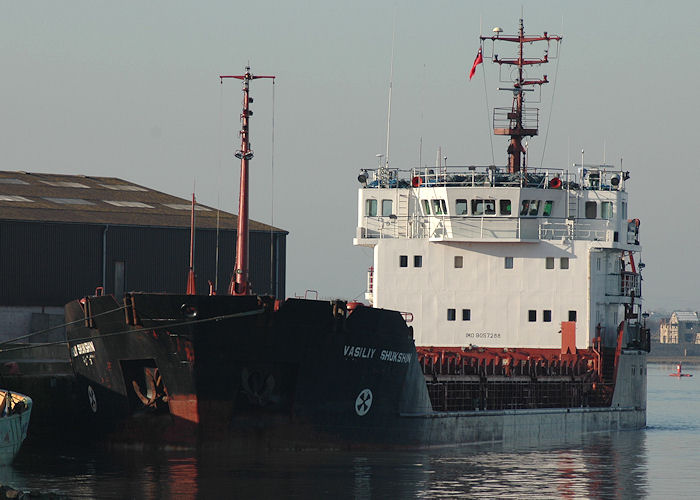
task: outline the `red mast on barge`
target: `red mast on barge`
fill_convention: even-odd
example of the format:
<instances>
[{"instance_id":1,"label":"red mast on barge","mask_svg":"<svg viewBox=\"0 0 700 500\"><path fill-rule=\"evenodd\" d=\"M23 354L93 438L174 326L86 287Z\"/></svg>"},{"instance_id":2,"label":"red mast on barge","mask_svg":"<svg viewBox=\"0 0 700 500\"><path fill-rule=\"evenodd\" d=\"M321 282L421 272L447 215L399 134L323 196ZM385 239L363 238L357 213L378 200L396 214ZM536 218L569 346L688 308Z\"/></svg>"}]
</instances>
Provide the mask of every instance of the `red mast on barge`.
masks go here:
<instances>
[{"instance_id":1,"label":"red mast on barge","mask_svg":"<svg viewBox=\"0 0 700 500\"><path fill-rule=\"evenodd\" d=\"M250 67L246 66L244 75L220 75L220 81L223 85L223 79L228 78L239 79L243 81L243 108L241 116L241 149L235 152L235 157L241 160L239 204L236 250L236 260L234 273L231 279L228 291L230 295L249 295L249 231L248 224L249 220L248 185L249 176L248 163L254 156L249 139L249 119L253 114L248 105L253 102L253 98L249 96L249 84L251 80L263 78L274 79L276 76L255 76L251 74Z\"/></svg>"},{"instance_id":2,"label":"red mast on barge","mask_svg":"<svg viewBox=\"0 0 700 500\"><path fill-rule=\"evenodd\" d=\"M195 230L195 205L196 203L194 190L192 196L191 216L190 253L190 260L186 292L187 295L196 295L196 289L194 267L194 252Z\"/></svg>"},{"instance_id":3,"label":"red mast on barge","mask_svg":"<svg viewBox=\"0 0 700 500\"><path fill-rule=\"evenodd\" d=\"M542 41L562 41L562 36L550 35L546 32L538 36L525 36L523 20L521 17L518 34L501 36L501 28L494 28L495 36L480 36L481 41L487 40L502 41L518 43L519 49L517 58L505 59L499 58L497 54L493 54L492 60L500 66L505 65L517 66L517 75L511 88L499 88L499 90L508 90L513 92L513 102L511 108L494 108L493 125L495 135L510 135L510 142L508 148L508 165L509 173L517 173L526 167L524 156L526 152L522 144L522 137L538 135L538 108L525 109L523 92L535 90L527 87L549 83L546 74L540 79L528 79L524 73L524 66L544 64L549 62L548 58L549 48L546 49L542 59L527 59L524 54L524 44Z\"/></svg>"}]
</instances>

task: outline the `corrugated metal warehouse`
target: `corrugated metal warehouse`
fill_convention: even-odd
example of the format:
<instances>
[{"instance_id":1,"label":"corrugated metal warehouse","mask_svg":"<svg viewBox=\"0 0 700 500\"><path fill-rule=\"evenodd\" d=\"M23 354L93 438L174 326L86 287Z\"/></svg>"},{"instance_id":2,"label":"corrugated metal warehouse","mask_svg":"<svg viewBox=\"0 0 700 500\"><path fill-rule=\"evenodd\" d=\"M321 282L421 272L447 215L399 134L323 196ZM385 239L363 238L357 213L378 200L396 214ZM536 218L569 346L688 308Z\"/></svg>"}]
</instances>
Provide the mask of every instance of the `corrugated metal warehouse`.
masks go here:
<instances>
[{"instance_id":1,"label":"corrugated metal warehouse","mask_svg":"<svg viewBox=\"0 0 700 500\"><path fill-rule=\"evenodd\" d=\"M14 172L0 171L0 338L9 338L62 321L62 306L71 300L93 293L100 286L117 296L128 290L185 293L189 261L191 201L166 194L116 178ZM225 293L234 267L237 216L198 204L196 208L195 267L198 294L207 294L209 280L217 285L217 292ZM253 293L284 298L286 231L250 220L250 277Z\"/></svg>"}]
</instances>

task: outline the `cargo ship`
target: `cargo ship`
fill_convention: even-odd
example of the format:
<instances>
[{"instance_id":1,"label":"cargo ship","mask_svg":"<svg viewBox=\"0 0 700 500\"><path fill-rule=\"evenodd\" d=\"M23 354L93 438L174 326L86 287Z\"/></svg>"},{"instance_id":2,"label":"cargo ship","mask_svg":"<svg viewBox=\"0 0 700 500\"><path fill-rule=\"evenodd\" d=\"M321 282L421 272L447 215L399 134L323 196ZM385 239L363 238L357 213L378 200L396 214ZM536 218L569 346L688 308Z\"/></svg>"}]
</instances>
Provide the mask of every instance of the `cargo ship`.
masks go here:
<instances>
[{"instance_id":1,"label":"cargo ship","mask_svg":"<svg viewBox=\"0 0 700 500\"><path fill-rule=\"evenodd\" d=\"M193 286L184 294L129 292L122 297L91 295L65 305L71 359L92 433L113 442L164 445L222 446L231 450L254 448L407 448L490 442L535 442L554 437L578 437L590 432L642 428L646 422L646 357L650 345L642 308L639 221L628 216L627 172L609 165L575 164L573 171L529 166L525 138L538 135L539 111L525 105L525 93L548 83L547 77L527 78L524 69L549 62L551 46L558 46L562 37L548 34L526 36L522 19L517 34L482 36L475 66L488 58L512 78L505 90L513 95L511 106L493 110L494 133L507 139L507 165L447 166L439 157L436 166L396 169L387 163L359 171L357 245L373 249L373 263L368 272L367 304L251 295L247 272L248 163L253 157L249 141L250 83L257 78L248 67L243 75L243 110L241 116L241 182L236 266L227 295L195 295ZM503 43L517 47L517 57L507 59L493 54L493 46ZM546 44L542 58L525 57L524 46Z\"/></svg>"}]
</instances>

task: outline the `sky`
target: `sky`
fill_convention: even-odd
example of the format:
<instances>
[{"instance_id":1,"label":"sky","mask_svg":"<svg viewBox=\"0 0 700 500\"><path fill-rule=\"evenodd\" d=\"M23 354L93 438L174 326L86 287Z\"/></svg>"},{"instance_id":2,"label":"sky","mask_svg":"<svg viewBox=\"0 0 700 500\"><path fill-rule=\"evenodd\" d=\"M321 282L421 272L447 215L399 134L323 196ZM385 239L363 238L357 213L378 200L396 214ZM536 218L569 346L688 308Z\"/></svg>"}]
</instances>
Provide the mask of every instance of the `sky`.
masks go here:
<instances>
[{"instance_id":1,"label":"sky","mask_svg":"<svg viewBox=\"0 0 700 500\"><path fill-rule=\"evenodd\" d=\"M691 1L446 1L213 1L207 2L3 1L0 22L0 169L118 177L187 199L195 183L198 202L237 213L239 162L232 157L239 145L240 81L219 81L219 74L241 74L249 62L254 74L276 75L276 81L256 80L252 84L251 142L256 155L251 164L251 218L287 230L287 297L317 289L321 297L362 298L372 251L351 245L357 221L357 175L362 168L374 168L386 147L387 110L393 36L394 45L389 166L405 169L434 161L438 147L453 165L505 163L505 138L491 137L488 106L510 106L510 95L497 92L497 65L485 63L470 82L467 76L479 46L478 35L500 25L506 34L515 32L522 12L527 33L564 34L558 60L543 68L552 82L542 92L540 136L529 140L530 165L567 169L585 151L585 163L621 164L631 172L629 216L641 219L644 271L643 293L648 309L700 309L700 268L693 259L700 245L698 160L693 149L699 140L691 118L700 114L694 87L699 78L700 10Z\"/></svg>"}]
</instances>

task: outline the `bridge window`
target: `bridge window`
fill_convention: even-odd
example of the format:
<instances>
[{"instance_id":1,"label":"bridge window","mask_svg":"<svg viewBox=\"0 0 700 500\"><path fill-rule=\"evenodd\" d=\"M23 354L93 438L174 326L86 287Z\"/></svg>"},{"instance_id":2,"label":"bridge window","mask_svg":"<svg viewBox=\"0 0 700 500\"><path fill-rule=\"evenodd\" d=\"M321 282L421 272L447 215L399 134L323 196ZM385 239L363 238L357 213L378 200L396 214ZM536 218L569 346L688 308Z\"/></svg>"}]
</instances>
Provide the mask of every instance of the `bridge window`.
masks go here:
<instances>
[{"instance_id":1,"label":"bridge window","mask_svg":"<svg viewBox=\"0 0 700 500\"><path fill-rule=\"evenodd\" d=\"M529 204L530 204L529 200L523 200L522 203L520 213L521 216L524 216L528 215L529 211Z\"/></svg>"},{"instance_id":2,"label":"bridge window","mask_svg":"<svg viewBox=\"0 0 700 500\"><path fill-rule=\"evenodd\" d=\"M543 322L551 322L551 310L543 310Z\"/></svg>"},{"instance_id":3,"label":"bridge window","mask_svg":"<svg viewBox=\"0 0 700 500\"><path fill-rule=\"evenodd\" d=\"M457 268L462 268L463 266L463 256L455 256L454 259L454 267Z\"/></svg>"},{"instance_id":4,"label":"bridge window","mask_svg":"<svg viewBox=\"0 0 700 500\"><path fill-rule=\"evenodd\" d=\"M366 216L376 216L377 214L377 200L375 199L367 199L366 202Z\"/></svg>"},{"instance_id":5,"label":"bridge window","mask_svg":"<svg viewBox=\"0 0 700 500\"><path fill-rule=\"evenodd\" d=\"M569 269L569 258L567 257L561 257L560 260L560 269Z\"/></svg>"},{"instance_id":6,"label":"bridge window","mask_svg":"<svg viewBox=\"0 0 700 500\"><path fill-rule=\"evenodd\" d=\"M536 316L537 318L536 310L529 310L528 313L528 321L531 322L536 322Z\"/></svg>"},{"instance_id":7,"label":"bridge window","mask_svg":"<svg viewBox=\"0 0 700 500\"><path fill-rule=\"evenodd\" d=\"M623 221L627 219L627 203L623 201L622 203L621 201L620 213L621 211L620 216Z\"/></svg>"},{"instance_id":8,"label":"bridge window","mask_svg":"<svg viewBox=\"0 0 700 500\"><path fill-rule=\"evenodd\" d=\"M455 321L456 319L456 310L452 308L448 309L447 310L447 320L450 321Z\"/></svg>"},{"instance_id":9,"label":"bridge window","mask_svg":"<svg viewBox=\"0 0 700 500\"><path fill-rule=\"evenodd\" d=\"M537 216L539 211L540 200L523 200L522 202L520 214L522 216Z\"/></svg>"},{"instance_id":10,"label":"bridge window","mask_svg":"<svg viewBox=\"0 0 700 500\"><path fill-rule=\"evenodd\" d=\"M414 267L418 268L422 267L422 256L420 255L415 255L414 258Z\"/></svg>"},{"instance_id":11,"label":"bridge window","mask_svg":"<svg viewBox=\"0 0 700 500\"><path fill-rule=\"evenodd\" d=\"M551 215L553 206L553 201L551 200L547 200L544 204L543 210L543 214L541 214L545 217L549 217Z\"/></svg>"},{"instance_id":12,"label":"bridge window","mask_svg":"<svg viewBox=\"0 0 700 500\"><path fill-rule=\"evenodd\" d=\"M392 215L393 204L392 200L385 199L383 200L382 201L382 216L388 216Z\"/></svg>"},{"instance_id":13,"label":"bridge window","mask_svg":"<svg viewBox=\"0 0 700 500\"><path fill-rule=\"evenodd\" d=\"M546 269L554 269L554 257L546 257Z\"/></svg>"},{"instance_id":14,"label":"bridge window","mask_svg":"<svg viewBox=\"0 0 700 500\"><path fill-rule=\"evenodd\" d=\"M540 201L541 200L531 200L530 202L530 206L529 215L532 216L537 216L539 211Z\"/></svg>"},{"instance_id":15,"label":"bridge window","mask_svg":"<svg viewBox=\"0 0 700 500\"><path fill-rule=\"evenodd\" d=\"M568 321L576 321L576 317L577 315L575 310L570 310L568 313Z\"/></svg>"},{"instance_id":16,"label":"bridge window","mask_svg":"<svg viewBox=\"0 0 700 500\"><path fill-rule=\"evenodd\" d=\"M511 200L505 199L501 200L499 200L500 215L504 216L505 215L511 215Z\"/></svg>"},{"instance_id":17,"label":"bridge window","mask_svg":"<svg viewBox=\"0 0 700 500\"><path fill-rule=\"evenodd\" d=\"M466 199L457 199L456 202L456 215L467 215L468 213L468 203Z\"/></svg>"},{"instance_id":18,"label":"bridge window","mask_svg":"<svg viewBox=\"0 0 700 500\"><path fill-rule=\"evenodd\" d=\"M613 211L612 202L608 201L604 201L602 202L601 203L601 218L604 219L612 219L613 215Z\"/></svg>"},{"instance_id":19,"label":"bridge window","mask_svg":"<svg viewBox=\"0 0 700 500\"><path fill-rule=\"evenodd\" d=\"M446 204L445 200L441 199L433 199L432 202L433 215L446 215L447 213Z\"/></svg>"},{"instance_id":20,"label":"bridge window","mask_svg":"<svg viewBox=\"0 0 700 500\"><path fill-rule=\"evenodd\" d=\"M408 256L406 255L400 255L400 267L407 267L408 265Z\"/></svg>"},{"instance_id":21,"label":"bridge window","mask_svg":"<svg viewBox=\"0 0 700 500\"><path fill-rule=\"evenodd\" d=\"M504 268L507 269L513 269L513 257L505 257L504 264Z\"/></svg>"},{"instance_id":22,"label":"bridge window","mask_svg":"<svg viewBox=\"0 0 700 500\"><path fill-rule=\"evenodd\" d=\"M472 215L496 215L495 200L473 199L472 202Z\"/></svg>"},{"instance_id":23,"label":"bridge window","mask_svg":"<svg viewBox=\"0 0 700 500\"><path fill-rule=\"evenodd\" d=\"M429 200L422 200L423 205L424 215L430 215L430 205Z\"/></svg>"},{"instance_id":24,"label":"bridge window","mask_svg":"<svg viewBox=\"0 0 700 500\"><path fill-rule=\"evenodd\" d=\"M392 200L382 200L382 214L385 218L392 214L392 211L394 204Z\"/></svg>"},{"instance_id":25,"label":"bridge window","mask_svg":"<svg viewBox=\"0 0 700 500\"><path fill-rule=\"evenodd\" d=\"M593 201L587 201L585 204L585 217L589 219L595 219L597 216L597 202Z\"/></svg>"},{"instance_id":26,"label":"bridge window","mask_svg":"<svg viewBox=\"0 0 700 500\"><path fill-rule=\"evenodd\" d=\"M465 321L470 321L471 317L471 310L469 309L462 309L462 320Z\"/></svg>"}]
</instances>

